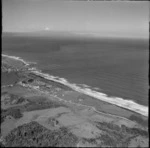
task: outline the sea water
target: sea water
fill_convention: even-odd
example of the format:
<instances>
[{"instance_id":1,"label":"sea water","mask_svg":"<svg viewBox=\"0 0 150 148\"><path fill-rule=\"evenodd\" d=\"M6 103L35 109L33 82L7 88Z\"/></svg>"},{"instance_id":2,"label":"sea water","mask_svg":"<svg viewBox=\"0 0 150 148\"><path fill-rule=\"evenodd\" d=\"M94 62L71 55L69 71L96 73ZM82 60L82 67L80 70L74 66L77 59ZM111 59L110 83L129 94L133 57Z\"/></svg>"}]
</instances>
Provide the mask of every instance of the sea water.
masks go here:
<instances>
[{"instance_id":1,"label":"sea water","mask_svg":"<svg viewBox=\"0 0 150 148\"><path fill-rule=\"evenodd\" d=\"M51 75L55 80L71 87L76 90L94 97L132 110L136 110L143 107L143 113L145 110L148 114L148 46L148 41L137 39L139 40L131 39L103 39L103 38L95 40L76 40L51 38L47 37L15 36L3 36L2 41L2 53L6 54L11 56L20 57L25 60L31 62L36 62L36 68L41 70L42 74L45 73ZM48 78L48 75L45 76Z\"/></svg>"}]
</instances>

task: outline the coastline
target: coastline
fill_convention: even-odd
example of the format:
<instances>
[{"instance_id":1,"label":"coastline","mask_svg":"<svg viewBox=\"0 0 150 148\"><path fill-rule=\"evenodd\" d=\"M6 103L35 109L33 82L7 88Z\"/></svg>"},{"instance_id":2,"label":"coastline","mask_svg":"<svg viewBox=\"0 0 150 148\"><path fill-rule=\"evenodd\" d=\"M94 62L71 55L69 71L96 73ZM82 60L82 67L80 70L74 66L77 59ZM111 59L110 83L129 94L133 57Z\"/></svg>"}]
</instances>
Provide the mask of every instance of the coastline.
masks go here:
<instances>
[{"instance_id":1,"label":"coastline","mask_svg":"<svg viewBox=\"0 0 150 148\"><path fill-rule=\"evenodd\" d=\"M43 77L33 72L37 70L29 65L29 67L24 64L18 64L21 62L16 61L10 58L3 58L2 63L2 73L4 73L2 79L6 83L2 84L1 105L2 110L1 121L1 128L2 130L0 140L0 144L6 146L15 146L15 144L21 144L20 141L26 142L30 139L34 142L29 145L33 146L35 144L39 146L38 142L35 143L35 138L39 141L37 134L29 134L37 132L44 138L41 143L45 144L44 140L51 141L58 143L54 136L60 135L60 143L62 144L67 141L78 147L82 146L87 147L87 146L94 147L106 147L106 145L117 147L115 146L124 147L139 145L142 147L148 146L148 119L147 117L134 112L95 98L75 90L70 87L65 85L67 81L65 79L61 79L65 84L57 82L54 80L60 81L60 78L52 76L50 80ZM48 133L48 138L44 133L39 130L42 128ZM16 80L13 79L13 73L17 74ZM64 141L61 137L67 137ZM49 146L53 145L50 141ZM33 129L37 127L37 131ZM69 146L67 143L65 146ZM10 138L12 135L13 139ZM15 81L10 81L12 79Z\"/></svg>"},{"instance_id":2,"label":"coastline","mask_svg":"<svg viewBox=\"0 0 150 148\"><path fill-rule=\"evenodd\" d=\"M115 97L108 97L106 94L92 90L91 89L86 87L84 88L79 87L78 85L69 83L66 79L57 77L44 73L43 73L35 68L36 67L31 67L33 68L28 68L29 71L34 74L48 80L53 81L53 82L62 84L70 88L75 91L79 92L94 98L111 104L117 106L134 112L142 115L146 117L148 117L148 108L149 107L138 104L131 100L125 100L121 98ZM22 62L25 66L26 67L30 65L29 62L24 61L23 59L19 57L11 56L3 54L2 53L2 57L6 57L12 59Z\"/></svg>"}]
</instances>

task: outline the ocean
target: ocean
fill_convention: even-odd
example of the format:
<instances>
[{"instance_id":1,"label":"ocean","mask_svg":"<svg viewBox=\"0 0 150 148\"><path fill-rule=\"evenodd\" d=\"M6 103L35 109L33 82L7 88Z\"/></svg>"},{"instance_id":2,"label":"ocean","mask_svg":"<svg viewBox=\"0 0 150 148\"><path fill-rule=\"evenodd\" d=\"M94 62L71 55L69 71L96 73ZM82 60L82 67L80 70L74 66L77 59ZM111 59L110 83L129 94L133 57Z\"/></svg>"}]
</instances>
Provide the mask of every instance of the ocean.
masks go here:
<instances>
[{"instance_id":1,"label":"ocean","mask_svg":"<svg viewBox=\"0 0 150 148\"><path fill-rule=\"evenodd\" d=\"M149 89L148 80L148 72L149 54L148 47L149 45L148 40L138 39L121 39L113 38L115 39L108 38L92 39L65 38L34 36L20 35L22 36L10 35L2 35L2 53L7 55L20 57L26 61L33 62L32 65L43 72L58 78L64 78L61 80L67 81L71 84L74 84L79 87L85 90L92 90L96 93L103 94L117 101L121 104L124 104L124 100L126 102L126 106L130 106L130 102L142 105L143 106L148 107L148 87Z\"/></svg>"}]
</instances>

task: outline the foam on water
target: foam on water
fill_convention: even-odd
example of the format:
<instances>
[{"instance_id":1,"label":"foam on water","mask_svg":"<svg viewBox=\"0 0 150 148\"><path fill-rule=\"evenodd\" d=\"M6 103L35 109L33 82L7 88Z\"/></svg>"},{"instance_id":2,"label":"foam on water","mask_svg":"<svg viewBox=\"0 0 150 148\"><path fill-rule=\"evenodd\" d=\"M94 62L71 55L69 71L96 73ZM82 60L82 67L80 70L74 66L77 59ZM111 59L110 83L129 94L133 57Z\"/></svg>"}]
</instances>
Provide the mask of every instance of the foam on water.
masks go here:
<instances>
[{"instance_id":1,"label":"foam on water","mask_svg":"<svg viewBox=\"0 0 150 148\"><path fill-rule=\"evenodd\" d=\"M54 81L60 83L69 87L73 89L74 90L87 95L101 100L115 105L123 108L128 109L132 111L136 112L145 116L148 116L148 108L149 107L138 104L135 102L131 100L124 100L123 98L115 97L109 97L105 94L100 92L98 92L89 88L82 88L75 84L70 83L65 79L63 78L55 79L55 77L48 74L37 71L31 71L35 74L43 77L46 79Z\"/></svg>"},{"instance_id":2,"label":"foam on water","mask_svg":"<svg viewBox=\"0 0 150 148\"><path fill-rule=\"evenodd\" d=\"M141 105L131 100L126 100L122 98L116 97L110 97L103 93L93 90L87 85L83 84L81 88L80 83L79 85L72 83L68 82L65 78L59 78L58 76L54 76L44 73L43 73L35 68L29 70L33 71L31 72L33 73L44 78L48 80L51 80L60 83L69 87L73 89L74 90L87 95L103 101L110 103L123 108L128 109L132 111L136 112L145 116L148 116L148 107L143 105ZM26 64L28 64L27 62L22 59L18 57L5 55L1 55L10 58L12 58L20 61Z\"/></svg>"},{"instance_id":3,"label":"foam on water","mask_svg":"<svg viewBox=\"0 0 150 148\"><path fill-rule=\"evenodd\" d=\"M77 84L77 86L84 88L92 88L88 85L84 84Z\"/></svg>"}]
</instances>

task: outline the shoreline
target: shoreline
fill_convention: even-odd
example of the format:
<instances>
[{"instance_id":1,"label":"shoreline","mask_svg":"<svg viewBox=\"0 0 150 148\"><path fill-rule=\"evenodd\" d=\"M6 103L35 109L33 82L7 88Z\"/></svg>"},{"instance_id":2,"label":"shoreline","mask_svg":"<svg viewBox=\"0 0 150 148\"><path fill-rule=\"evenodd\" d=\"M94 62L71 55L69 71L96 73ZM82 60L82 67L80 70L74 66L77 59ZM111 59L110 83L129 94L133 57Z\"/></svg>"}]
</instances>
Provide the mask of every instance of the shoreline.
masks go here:
<instances>
[{"instance_id":1,"label":"shoreline","mask_svg":"<svg viewBox=\"0 0 150 148\"><path fill-rule=\"evenodd\" d=\"M33 73L33 68L30 66L25 67L22 63L8 58L3 58L2 72L10 74L2 78L5 82L11 85L2 85L2 97L1 101L2 113L1 118L2 120L1 125L2 133L0 139L1 144L5 146L17 146L14 144L21 144L19 138L23 141L22 143L30 138L34 142L37 137L37 132L46 140L42 140L43 142L52 140L57 143L58 143L56 138L53 139L54 135L56 137L58 133L63 137L69 136L64 139L71 143L73 139L68 139L71 135L76 138L77 141L75 142L74 146L80 146L81 142L83 147L88 147L86 146L95 147L104 147L106 146L104 142L108 143L108 145L112 147L120 146L124 147L140 145L141 147L148 146L148 121L147 117L126 109L116 106L112 104L90 96L83 93L77 91L61 83L51 80L47 79L42 76L39 76ZM10 83L10 78L13 79L13 74L15 71L17 74L17 80ZM63 138L58 138L61 139L60 144L64 143ZM30 143L30 146L34 146L35 143ZM49 136L45 135L44 132L49 133ZM37 144L41 146L38 139ZM12 134L13 139L9 138ZM57 77L57 81L61 80ZM41 128L45 130L41 132ZM51 141L49 146L52 146ZM109 142L114 141L113 144ZM54 76L51 78L56 79Z\"/></svg>"},{"instance_id":2,"label":"shoreline","mask_svg":"<svg viewBox=\"0 0 150 148\"><path fill-rule=\"evenodd\" d=\"M86 88L79 87L77 84L73 84L69 83L66 79L53 76L52 76L49 74L43 73L40 71L39 71L34 67L30 68L28 68L29 71L34 74L34 75L39 76L45 79L45 80L49 80L55 82L53 83L58 83L68 87L72 89L73 90L78 92L89 96L99 100L116 106L121 108L126 109L128 110L142 115L148 117L148 107L143 105L138 104L131 100L125 100L121 98L115 97L108 97L107 94L101 93L86 87ZM2 56L8 58L20 61L21 62L25 65L25 67L30 65L29 62L24 61L23 59L19 57L11 56L3 54L2 55Z\"/></svg>"}]
</instances>

